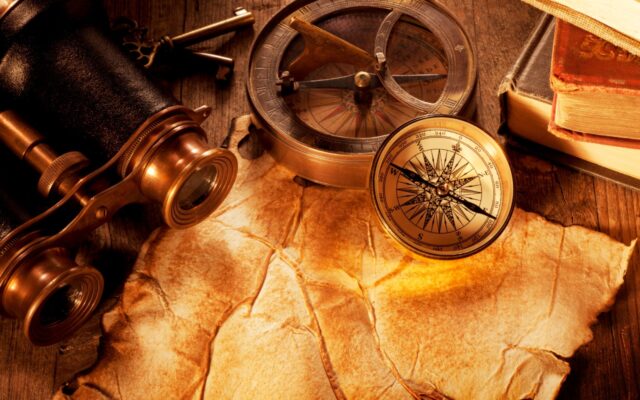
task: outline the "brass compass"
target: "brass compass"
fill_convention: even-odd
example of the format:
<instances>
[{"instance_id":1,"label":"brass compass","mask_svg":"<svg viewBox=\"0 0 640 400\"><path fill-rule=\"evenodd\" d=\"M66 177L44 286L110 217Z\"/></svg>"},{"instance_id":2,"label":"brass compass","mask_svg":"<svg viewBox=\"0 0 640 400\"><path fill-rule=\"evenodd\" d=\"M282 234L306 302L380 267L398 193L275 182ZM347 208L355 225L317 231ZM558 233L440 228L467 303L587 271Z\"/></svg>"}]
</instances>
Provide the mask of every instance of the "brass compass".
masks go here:
<instances>
[{"instance_id":1,"label":"brass compass","mask_svg":"<svg viewBox=\"0 0 640 400\"><path fill-rule=\"evenodd\" d=\"M254 42L249 63L248 93L256 122L264 128L262 136L272 155L300 176L319 183L343 187L366 187L372 158L387 135L404 123L418 116L428 114L458 114L467 110L475 86L476 74L475 59L470 42L459 24L446 10L428 1L397 0L304 0L294 2L280 11L268 22Z\"/></svg>"},{"instance_id":2,"label":"brass compass","mask_svg":"<svg viewBox=\"0 0 640 400\"><path fill-rule=\"evenodd\" d=\"M404 125L383 143L373 162L370 177L371 194L376 211L386 231L399 243L417 255L433 258L447 259L464 257L480 251L494 241L506 226L511 216L514 204L514 185L512 173L506 156L499 144L487 133L475 125L458 118L447 116L421 117Z\"/></svg>"}]
</instances>

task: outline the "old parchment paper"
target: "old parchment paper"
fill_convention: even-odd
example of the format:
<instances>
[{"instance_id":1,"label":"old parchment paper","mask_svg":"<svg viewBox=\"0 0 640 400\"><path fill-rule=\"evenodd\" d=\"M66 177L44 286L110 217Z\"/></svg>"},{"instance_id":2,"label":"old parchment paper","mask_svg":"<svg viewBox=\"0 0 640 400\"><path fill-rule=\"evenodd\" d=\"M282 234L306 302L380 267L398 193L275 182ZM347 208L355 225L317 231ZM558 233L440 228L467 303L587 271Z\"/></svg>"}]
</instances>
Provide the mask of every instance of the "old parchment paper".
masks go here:
<instances>
[{"instance_id":1,"label":"old parchment paper","mask_svg":"<svg viewBox=\"0 0 640 400\"><path fill-rule=\"evenodd\" d=\"M266 155L254 161L241 160L236 187L223 206L208 220L188 231L157 231L145 246L118 305L103 317L104 334L102 354L97 366L76 381L78 387L71 398L164 399L367 399L454 398L459 399L554 398L570 369L559 357L570 357L578 347L591 339L590 327L600 312L610 306L623 280L633 245L627 247L601 234L579 227L564 228L517 209L508 229L488 250L464 260L419 262L395 248L379 227L365 191L331 189L314 186L303 188L292 181L293 175ZM242 119L239 128L246 129L248 119Z\"/></svg>"}]
</instances>

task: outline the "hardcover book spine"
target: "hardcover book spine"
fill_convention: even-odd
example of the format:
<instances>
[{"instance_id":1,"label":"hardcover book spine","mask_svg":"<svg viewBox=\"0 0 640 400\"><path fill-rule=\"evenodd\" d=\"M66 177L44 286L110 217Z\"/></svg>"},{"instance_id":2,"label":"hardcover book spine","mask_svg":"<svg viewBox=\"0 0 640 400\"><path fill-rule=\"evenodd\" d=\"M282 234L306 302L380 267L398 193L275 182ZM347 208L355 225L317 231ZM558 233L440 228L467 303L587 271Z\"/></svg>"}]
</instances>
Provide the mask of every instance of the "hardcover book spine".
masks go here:
<instances>
[{"instance_id":1,"label":"hardcover book spine","mask_svg":"<svg viewBox=\"0 0 640 400\"><path fill-rule=\"evenodd\" d=\"M508 134L506 127L508 113L507 96L508 92L517 90L519 80L522 72L529 63L539 43L547 31L554 22L554 17L545 13L540 19L524 45L522 50L518 58L513 66L500 84L498 93L501 105L500 126L499 133L504 136ZM545 95L541 92L538 96L542 97Z\"/></svg>"}]
</instances>

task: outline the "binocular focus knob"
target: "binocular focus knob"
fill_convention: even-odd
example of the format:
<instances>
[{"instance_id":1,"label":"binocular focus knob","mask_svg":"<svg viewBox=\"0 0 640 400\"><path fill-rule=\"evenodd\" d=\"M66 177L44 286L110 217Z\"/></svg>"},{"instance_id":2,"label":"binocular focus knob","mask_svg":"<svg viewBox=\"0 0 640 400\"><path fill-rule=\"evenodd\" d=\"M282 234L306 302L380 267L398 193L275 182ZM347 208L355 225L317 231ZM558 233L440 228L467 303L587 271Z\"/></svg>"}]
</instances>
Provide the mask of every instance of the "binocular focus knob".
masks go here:
<instances>
[{"instance_id":1,"label":"binocular focus knob","mask_svg":"<svg viewBox=\"0 0 640 400\"><path fill-rule=\"evenodd\" d=\"M64 195L70 187L65 187L65 183L68 186L76 182L75 178L67 182L67 178L75 172L89 166L90 162L82 153L73 151L63 154L55 159L51 163L42 173L38 183L38 190L44 197L48 197L53 192L57 190Z\"/></svg>"}]
</instances>

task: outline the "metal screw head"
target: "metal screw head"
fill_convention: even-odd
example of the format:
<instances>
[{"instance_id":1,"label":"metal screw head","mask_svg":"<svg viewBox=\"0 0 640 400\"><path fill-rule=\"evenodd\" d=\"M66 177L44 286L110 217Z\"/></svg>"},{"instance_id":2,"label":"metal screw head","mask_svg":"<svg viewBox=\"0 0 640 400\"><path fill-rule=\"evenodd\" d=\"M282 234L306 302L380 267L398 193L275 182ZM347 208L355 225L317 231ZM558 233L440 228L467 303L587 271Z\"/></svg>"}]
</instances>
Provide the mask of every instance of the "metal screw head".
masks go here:
<instances>
[{"instance_id":1,"label":"metal screw head","mask_svg":"<svg viewBox=\"0 0 640 400\"><path fill-rule=\"evenodd\" d=\"M438 186L437 191L438 196L442 197L446 196L450 193L452 188L450 184L448 182Z\"/></svg>"},{"instance_id":2,"label":"metal screw head","mask_svg":"<svg viewBox=\"0 0 640 400\"><path fill-rule=\"evenodd\" d=\"M242 7L238 7L234 9L234 14L237 16L245 15L249 13L248 12L245 8Z\"/></svg>"},{"instance_id":3,"label":"metal screw head","mask_svg":"<svg viewBox=\"0 0 640 400\"><path fill-rule=\"evenodd\" d=\"M379 52L375 54L376 60L377 62L375 67L378 72L383 72L385 71L387 66L387 62L385 54L383 52Z\"/></svg>"},{"instance_id":4,"label":"metal screw head","mask_svg":"<svg viewBox=\"0 0 640 400\"><path fill-rule=\"evenodd\" d=\"M354 76L354 82L355 86L362 89L367 88L370 86L371 80L371 75L368 73L364 71L359 71L361 72L357 72Z\"/></svg>"}]
</instances>

